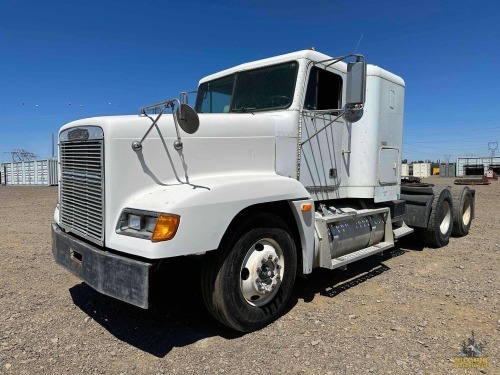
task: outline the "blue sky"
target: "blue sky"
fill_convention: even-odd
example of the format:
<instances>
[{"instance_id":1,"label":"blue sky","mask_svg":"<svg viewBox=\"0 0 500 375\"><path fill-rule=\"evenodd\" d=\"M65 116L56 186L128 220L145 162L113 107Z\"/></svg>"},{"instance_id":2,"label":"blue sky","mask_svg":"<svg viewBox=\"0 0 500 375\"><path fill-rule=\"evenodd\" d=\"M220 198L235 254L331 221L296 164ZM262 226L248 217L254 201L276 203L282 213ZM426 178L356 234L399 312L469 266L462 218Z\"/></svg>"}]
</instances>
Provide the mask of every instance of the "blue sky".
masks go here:
<instances>
[{"instance_id":1,"label":"blue sky","mask_svg":"<svg viewBox=\"0 0 500 375\"><path fill-rule=\"evenodd\" d=\"M11 149L25 149L44 158L51 156L51 132L56 133L61 125L75 119L89 116L137 113L141 106L178 96L179 92L194 89L201 77L240 63L311 47L334 57L355 51L365 54L367 61L402 76L406 83L405 118L403 157L412 160L444 160L447 154L452 162L459 156L489 156L488 142L500 142L500 97L497 92L500 86L500 2L494 1L314 1L167 1L89 0L83 1L55 0L2 0L0 4L0 161L10 161Z\"/></svg>"}]
</instances>

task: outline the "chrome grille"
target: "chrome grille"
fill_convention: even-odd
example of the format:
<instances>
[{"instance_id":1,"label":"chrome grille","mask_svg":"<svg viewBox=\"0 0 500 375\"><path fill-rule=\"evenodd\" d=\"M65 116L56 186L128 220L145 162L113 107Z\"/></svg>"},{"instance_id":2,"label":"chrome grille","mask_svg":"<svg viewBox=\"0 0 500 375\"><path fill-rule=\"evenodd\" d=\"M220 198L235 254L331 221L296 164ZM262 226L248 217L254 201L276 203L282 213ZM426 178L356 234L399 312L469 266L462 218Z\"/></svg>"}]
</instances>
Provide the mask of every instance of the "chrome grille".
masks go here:
<instances>
[{"instance_id":1,"label":"chrome grille","mask_svg":"<svg viewBox=\"0 0 500 375\"><path fill-rule=\"evenodd\" d=\"M67 230L75 233L99 245L104 245L104 180L103 157L103 139L92 139L72 141L61 136L60 143L61 183L60 187L61 225Z\"/></svg>"}]
</instances>

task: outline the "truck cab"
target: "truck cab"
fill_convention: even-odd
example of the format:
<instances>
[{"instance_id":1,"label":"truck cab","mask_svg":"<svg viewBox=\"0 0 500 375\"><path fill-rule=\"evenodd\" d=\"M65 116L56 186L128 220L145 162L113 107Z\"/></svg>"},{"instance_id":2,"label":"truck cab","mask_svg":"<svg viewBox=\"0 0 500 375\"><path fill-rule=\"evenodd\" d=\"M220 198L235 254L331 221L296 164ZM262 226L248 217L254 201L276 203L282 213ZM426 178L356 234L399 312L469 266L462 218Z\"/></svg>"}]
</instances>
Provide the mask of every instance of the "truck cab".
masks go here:
<instances>
[{"instance_id":1,"label":"truck cab","mask_svg":"<svg viewBox=\"0 0 500 375\"><path fill-rule=\"evenodd\" d=\"M380 67L366 64L363 56L353 55L333 58L313 50L305 50L240 65L203 78L200 82L193 109L184 101L174 99L141 108L140 115L87 118L64 125L59 132L59 155L60 161L59 199L54 216L52 249L55 260L100 292L143 308L150 307L150 283L163 261L180 256L202 256L201 284L205 303L211 314L223 324L242 332L259 329L279 317L287 303L297 274L309 274L315 268L342 268L354 261L391 248L397 239L420 227L431 244L442 246L447 243L454 223L452 195L431 190L405 195L408 200L402 199L401 177L404 95L404 80ZM433 204L442 194L447 206ZM409 220L406 214L408 206L413 215Z\"/></svg>"}]
</instances>

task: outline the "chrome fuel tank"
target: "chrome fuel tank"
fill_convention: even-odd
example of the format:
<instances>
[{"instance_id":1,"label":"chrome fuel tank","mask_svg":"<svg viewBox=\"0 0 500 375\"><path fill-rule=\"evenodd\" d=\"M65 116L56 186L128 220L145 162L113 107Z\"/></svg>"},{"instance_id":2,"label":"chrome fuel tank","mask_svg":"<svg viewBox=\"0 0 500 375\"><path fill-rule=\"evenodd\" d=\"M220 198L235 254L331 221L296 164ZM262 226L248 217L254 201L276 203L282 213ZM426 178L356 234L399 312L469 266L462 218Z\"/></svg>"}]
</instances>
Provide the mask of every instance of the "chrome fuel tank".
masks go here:
<instances>
[{"instance_id":1,"label":"chrome fuel tank","mask_svg":"<svg viewBox=\"0 0 500 375\"><path fill-rule=\"evenodd\" d=\"M381 214L377 214L372 216L346 218L344 220L328 224L328 236L331 258L335 258L373 245L379 243L384 238L384 229L385 223Z\"/></svg>"}]
</instances>

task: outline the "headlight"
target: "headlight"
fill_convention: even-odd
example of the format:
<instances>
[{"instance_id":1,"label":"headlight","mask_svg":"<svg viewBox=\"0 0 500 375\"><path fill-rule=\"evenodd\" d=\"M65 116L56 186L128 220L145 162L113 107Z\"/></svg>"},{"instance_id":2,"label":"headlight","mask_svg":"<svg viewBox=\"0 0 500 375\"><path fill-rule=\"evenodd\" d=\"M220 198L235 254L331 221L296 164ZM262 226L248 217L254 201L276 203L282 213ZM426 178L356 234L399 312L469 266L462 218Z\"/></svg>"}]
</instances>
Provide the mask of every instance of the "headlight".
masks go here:
<instances>
[{"instance_id":1,"label":"headlight","mask_svg":"<svg viewBox=\"0 0 500 375\"><path fill-rule=\"evenodd\" d=\"M116 233L124 235L146 239L148 239L154 242L164 241L172 239L175 235L180 222L180 216L177 215L131 209L125 209L122 213L116 229Z\"/></svg>"},{"instance_id":2,"label":"headlight","mask_svg":"<svg viewBox=\"0 0 500 375\"><path fill-rule=\"evenodd\" d=\"M147 216L145 219L145 227L146 231L153 233L155 228L157 221L157 217L153 217Z\"/></svg>"},{"instance_id":3,"label":"headlight","mask_svg":"<svg viewBox=\"0 0 500 375\"><path fill-rule=\"evenodd\" d=\"M128 216L127 220L128 226L131 229L138 230L138 231L142 229L141 220L142 222L142 216L129 213Z\"/></svg>"}]
</instances>

